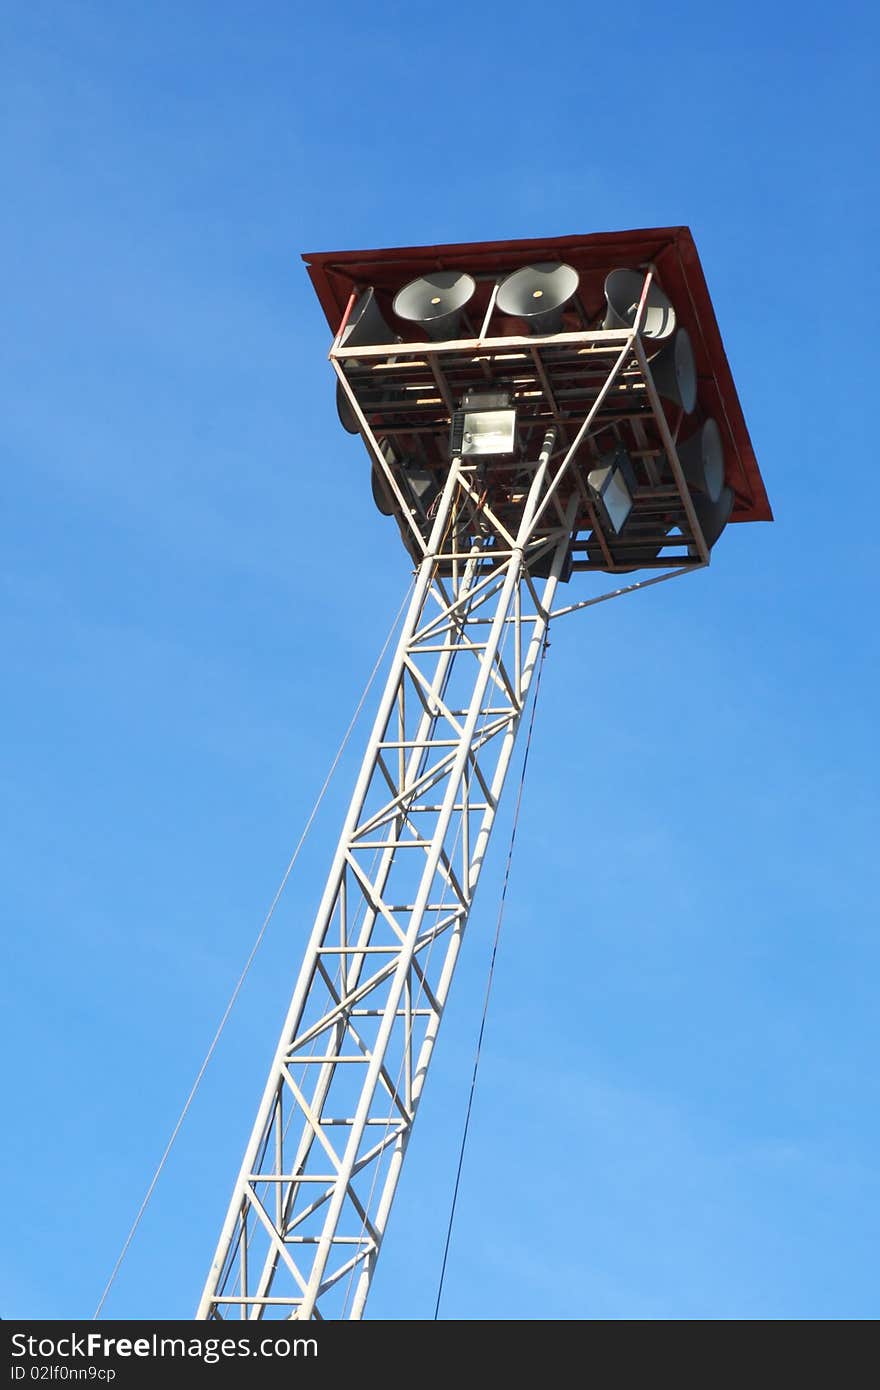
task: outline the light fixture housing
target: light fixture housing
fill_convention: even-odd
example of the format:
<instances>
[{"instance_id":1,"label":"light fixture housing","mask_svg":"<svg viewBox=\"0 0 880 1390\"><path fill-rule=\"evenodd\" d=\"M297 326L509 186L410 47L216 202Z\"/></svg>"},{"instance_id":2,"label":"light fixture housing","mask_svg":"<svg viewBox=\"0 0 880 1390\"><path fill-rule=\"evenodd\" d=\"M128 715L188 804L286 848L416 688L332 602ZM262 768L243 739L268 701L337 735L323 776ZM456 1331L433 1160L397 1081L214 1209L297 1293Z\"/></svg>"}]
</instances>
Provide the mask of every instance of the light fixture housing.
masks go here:
<instances>
[{"instance_id":1,"label":"light fixture housing","mask_svg":"<svg viewBox=\"0 0 880 1390\"><path fill-rule=\"evenodd\" d=\"M600 515L603 525L612 531L615 535L619 535L631 512L637 480L629 456L623 446L618 446L613 453L603 455L599 460L598 466L587 475L587 483Z\"/></svg>"},{"instance_id":2,"label":"light fixture housing","mask_svg":"<svg viewBox=\"0 0 880 1390\"><path fill-rule=\"evenodd\" d=\"M469 392L464 395L460 409L452 414L449 449L450 457L487 456L502 456L514 453L516 446L516 410L510 406L509 394L501 392Z\"/></svg>"}]
</instances>

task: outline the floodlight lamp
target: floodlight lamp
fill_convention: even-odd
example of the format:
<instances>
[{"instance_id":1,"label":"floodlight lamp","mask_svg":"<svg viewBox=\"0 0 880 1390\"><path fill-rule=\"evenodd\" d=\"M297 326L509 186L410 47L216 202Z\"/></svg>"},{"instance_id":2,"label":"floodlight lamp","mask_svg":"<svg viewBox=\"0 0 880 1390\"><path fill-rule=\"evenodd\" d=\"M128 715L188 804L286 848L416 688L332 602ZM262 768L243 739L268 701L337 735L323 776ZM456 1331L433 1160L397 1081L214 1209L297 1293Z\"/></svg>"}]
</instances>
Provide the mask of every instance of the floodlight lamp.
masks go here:
<instances>
[{"instance_id":1,"label":"floodlight lamp","mask_svg":"<svg viewBox=\"0 0 880 1390\"><path fill-rule=\"evenodd\" d=\"M619 535L632 509L636 478L629 456L621 446L612 454L603 456L599 461L599 467L592 470L587 477L588 487L598 507L602 521L617 535Z\"/></svg>"},{"instance_id":2,"label":"floodlight lamp","mask_svg":"<svg viewBox=\"0 0 880 1390\"><path fill-rule=\"evenodd\" d=\"M463 397L461 408L453 414L450 437L450 457L487 456L511 455L515 450L516 410L510 407L508 394L501 392L469 392Z\"/></svg>"}]
</instances>

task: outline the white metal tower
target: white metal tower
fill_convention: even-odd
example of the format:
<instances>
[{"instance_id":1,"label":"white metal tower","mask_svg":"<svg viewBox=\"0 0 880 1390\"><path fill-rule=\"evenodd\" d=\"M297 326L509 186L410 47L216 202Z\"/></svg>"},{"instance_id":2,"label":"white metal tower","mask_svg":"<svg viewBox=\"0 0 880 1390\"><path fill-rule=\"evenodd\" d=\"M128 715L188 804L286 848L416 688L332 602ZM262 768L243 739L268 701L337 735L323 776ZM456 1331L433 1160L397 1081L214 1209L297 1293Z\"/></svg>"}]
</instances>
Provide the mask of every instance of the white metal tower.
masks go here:
<instances>
[{"instance_id":1,"label":"white metal tower","mask_svg":"<svg viewBox=\"0 0 880 1390\"><path fill-rule=\"evenodd\" d=\"M341 414L360 432L371 455L376 501L395 518L416 565L413 593L199 1309L199 1318L358 1318L362 1317L524 709L551 618L641 586L638 581L558 608L557 587L579 569L623 572L648 564L661 570L648 584L703 566L734 502L706 507L707 481L678 456L678 433L687 410L653 380L648 315L658 292L656 265L643 263L629 321L608 327L576 301L577 319L542 320L524 335L498 316L498 275L490 276L470 336L462 336L459 311L426 341L399 342L376 313L370 342L352 335L351 322L367 303L354 284L330 356L339 381ZM630 497L622 522L605 492L610 479ZM507 264L529 269L524 253Z\"/></svg>"}]
</instances>

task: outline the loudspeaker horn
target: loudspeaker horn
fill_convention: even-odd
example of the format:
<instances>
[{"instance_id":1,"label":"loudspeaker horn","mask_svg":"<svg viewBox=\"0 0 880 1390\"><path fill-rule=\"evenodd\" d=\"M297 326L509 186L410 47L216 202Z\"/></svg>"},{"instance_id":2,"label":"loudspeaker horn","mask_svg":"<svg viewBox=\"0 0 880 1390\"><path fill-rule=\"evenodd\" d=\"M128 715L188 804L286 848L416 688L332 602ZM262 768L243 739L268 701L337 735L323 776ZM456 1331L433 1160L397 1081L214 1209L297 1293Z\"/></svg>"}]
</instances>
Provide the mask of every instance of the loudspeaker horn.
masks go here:
<instances>
[{"instance_id":1,"label":"loudspeaker horn","mask_svg":"<svg viewBox=\"0 0 880 1390\"><path fill-rule=\"evenodd\" d=\"M371 484L373 500L380 513L386 516L393 516L393 508L390 504L387 497L383 479L379 473L378 468L374 461L371 472Z\"/></svg>"},{"instance_id":2,"label":"loudspeaker horn","mask_svg":"<svg viewBox=\"0 0 880 1390\"><path fill-rule=\"evenodd\" d=\"M499 312L524 320L532 334L546 335L558 332L562 324L564 306L570 301L578 288L579 274L574 268L564 263L547 262L526 266L511 273L501 282L496 301Z\"/></svg>"},{"instance_id":3,"label":"loudspeaker horn","mask_svg":"<svg viewBox=\"0 0 880 1390\"><path fill-rule=\"evenodd\" d=\"M336 404L337 412L340 422L346 431L355 435L360 432L360 426L354 414L349 400L341 381L337 380L336 393Z\"/></svg>"},{"instance_id":4,"label":"loudspeaker horn","mask_svg":"<svg viewBox=\"0 0 880 1390\"><path fill-rule=\"evenodd\" d=\"M658 558L665 545L670 543L667 538L668 523L656 522L640 523L626 525L620 537L607 544L614 564L619 568L613 572L631 572L636 569L651 566ZM593 533L587 541L586 548L588 558L595 564L608 572L603 553L597 537ZM642 535L646 537L645 543L641 544Z\"/></svg>"},{"instance_id":5,"label":"loudspeaker horn","mask_svg":"<svg viewBox=\"0 0 880 1390\"><path fill-rule=\"evenodd\" d=\"M377 391L375 383L367 386L359 400L362 410L368 415L377 411L393 409L406 404L406 393L399 391ZM336 407L340 422L348 432L355 435L361 433L358 421L342 383L337 379L336 394Z\"/></svg>"},{"instance_id":6,"label":"loudspeaker horn","mask_svg":"<svg viewBox=\"0 0 880 1390\"><path fill-rule=\"evenodd\" d=\"M684 328L680 328L651 361L651 374L657 391L660 396L677 404L688 414L694 410L697 398L697 376L694 355L689 335Z\"/></svg>"},{"instance_id":7,"label":"loudspeaker horn","mask_svg":"<svg viewBox=\"0 0 880 1390\"><path fill-rule=\"evenodd\" d=\"M374 503L381 514L388 516L393 515L394 509L394 500L385 478L374 459L371 470L371 486ZM387 463L392 467L397 461L393 451L386 441L381 441L379 446Z\"/></svg>"},{"instance_id":8,"label":"loudspeaker horn","mask_svg":"<svg viewBox=\"0 0 880 1390\"><path fill-rule=\"evenodd\" d=\"M628 269L620 269L610 272L605 281L604 288L608 309L602 326L606 329L632 327L644 284L645 275L640 271ZM645 337L657 340L663 340L671 336L676 326L676 317L673 305L652 279L648 292L641 333Z\"/></svg>"},{"instance_id":9,"label":"loudspeaker horn","mask_svg":"<svg viewBox=\"0 0 880 1390\"><path fill-rule=\"evenodd\" d=\"M398 342L400 337L391 331L381 312L376 301L374 287L369 287L360 294L353 307L340 342L340 347L350 348L359 346Z\"/></svg>"},{"instance_id":10,"label":"loudspeaker horn","mask_svg":"<svg viewBox=\"0 0 880 1390\"><path fill-rule=\"evenodd\" d=\"M399 336L393 333L377 305L374 287L369 287L360 294L353 307L339 345L347 348L385 343L395 343L400 341ZM344 429L351 434L359 434L360 428L342 384L337 379L336 396L337 415Z\"/></svg>"},{"instance_id":11,"label":"loudspeaker horn","mask_svg":"<svg viewBox=\"0 0 880 1390\"><path fill-rule=\"evenodd\" d=\"M405 321L416 323L426 331L431 339L439 341L456 338L461 312L475 293L476 283L473 277L464 272L448 271L434 271L407 284L396 295L393 304L395 314Z\"/></svg>"},{"instance_id":12,"label":"loudspeaker horn","mask_svg":"<svg viewBox=\"0 0 880 1390\"><path fill-rule=\"evenodd\" d=\"M696 494L692 499L698 521L708 548L712 549L730 519L734 503L734 493L729 487L724 486L717 501L713 502L707 496ZM695 545L692 550L696 550Z\"/></svg>"},{"instance_id":13,"label":"loudspeaker horn","mask_svg":"<svg viewBox=\"0 0 880 1390\"><path fill-rule=\"evenodd\" d=\"M712 505L719 504L724 488L725 464L721 434L716 421L710 417L693 436L678 445L678 456L689 487L706 496Z\"/></svg>"}]
</instances>

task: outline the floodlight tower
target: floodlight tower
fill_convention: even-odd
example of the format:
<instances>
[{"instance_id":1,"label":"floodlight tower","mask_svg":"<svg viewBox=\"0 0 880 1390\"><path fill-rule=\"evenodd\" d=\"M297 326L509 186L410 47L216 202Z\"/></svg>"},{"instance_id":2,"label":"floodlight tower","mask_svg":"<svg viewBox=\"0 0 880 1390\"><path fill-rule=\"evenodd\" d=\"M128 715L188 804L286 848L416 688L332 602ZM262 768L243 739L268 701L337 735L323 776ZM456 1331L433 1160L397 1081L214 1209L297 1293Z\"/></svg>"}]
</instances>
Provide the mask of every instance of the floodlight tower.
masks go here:
<instances>
[{"instance_id":1,"label":"floodlight tower","mask_svg":"<svg viewBox=\"0 0 880 1390\"><path fill-rule=\"evenodd\" d=\"M395 521L416 572L409 606L198 1313L199 1318L361 1318L363 1312L526 702L552 617L703 567L728 521L770 520L771 514L690 232L677 228L544 240L312 255L304 258L335 337L331 349L340 420L368 448L375 505ZM582 574L623 575L646 568L658 573L559 604L558 588Z\"/></svg>"}]
</instances>

